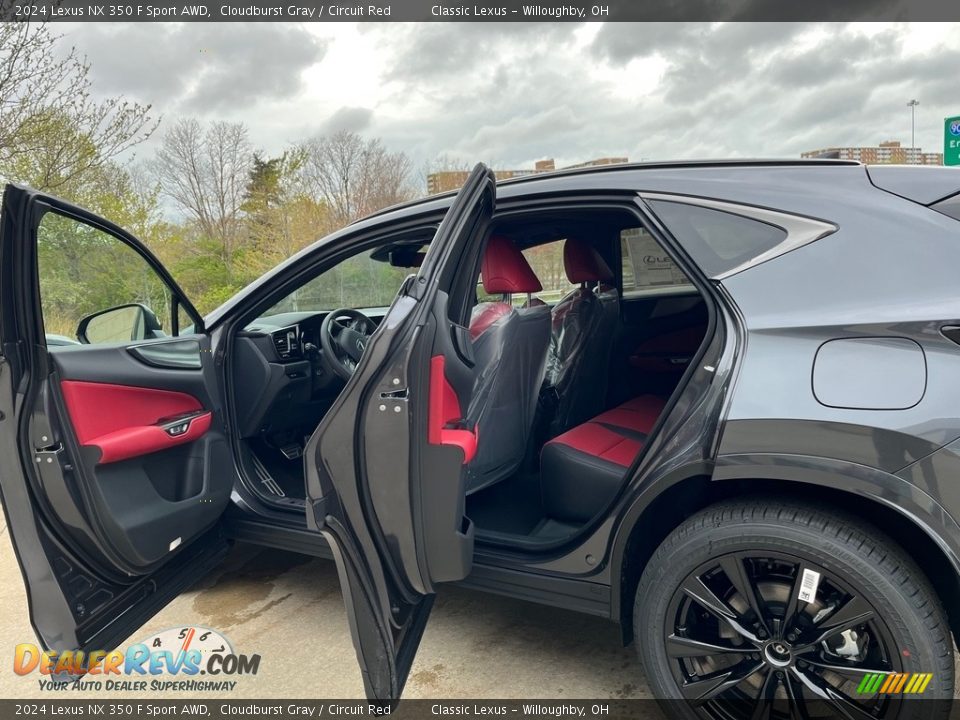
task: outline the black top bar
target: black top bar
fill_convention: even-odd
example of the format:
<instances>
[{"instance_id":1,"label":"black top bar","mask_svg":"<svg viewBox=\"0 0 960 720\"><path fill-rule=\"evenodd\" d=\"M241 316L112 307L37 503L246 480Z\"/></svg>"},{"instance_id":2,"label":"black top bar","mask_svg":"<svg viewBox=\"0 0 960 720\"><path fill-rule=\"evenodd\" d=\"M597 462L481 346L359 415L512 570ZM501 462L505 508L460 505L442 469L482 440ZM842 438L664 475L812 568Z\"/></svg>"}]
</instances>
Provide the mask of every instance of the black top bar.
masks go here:
<instances>
[{"instance_id":1,"label":"black top bar","mask_svg":"<svg viewBox=\"0 0 960 720\"><path fill-rule=\"evenodd\" d=\"M960 21L960 3L955 0L611 0L592 2L559 2L555 0L483 0L477 3L451 0L382 0L358 4L320 2L314 0L140 0L0 0L0 21L28 20L42 22L197 22L228 21L328 22L333 21L384 22L399 21L440 22L727 21Z\"/></svg>"}]
</instances>

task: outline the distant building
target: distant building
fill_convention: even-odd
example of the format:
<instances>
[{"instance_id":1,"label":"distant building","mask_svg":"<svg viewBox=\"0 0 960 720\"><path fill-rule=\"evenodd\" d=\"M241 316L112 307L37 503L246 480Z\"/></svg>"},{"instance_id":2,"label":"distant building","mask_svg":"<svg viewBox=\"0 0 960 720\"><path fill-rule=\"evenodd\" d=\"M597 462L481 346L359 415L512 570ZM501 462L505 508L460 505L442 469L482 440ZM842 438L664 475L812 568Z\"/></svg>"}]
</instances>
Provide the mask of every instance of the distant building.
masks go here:
<instances>
[{"instance_id":1,"label":"distant building","mask_svg":"<svg viewBox=\"0 0 960 720\"><path fill-rule=\"evenodd\" d=\"M832 147L800 153L802 158L834 158L858 161L867 164L901 164L924 165L943 165L943 153L925 153L919 148L913 148L903 147L899 141L886 141L880 143L878 147Z\"/></svg>"},{"instance_id":2,"label":"distant building","mask_svg":"<svg viewBox=\"0 0 960 720\"><path fill-rule=\"evenodd\" d=\"M459 189L465 182L469 174L468 170L448 170L431 173L427 176L427 193L431 195ZM546 159L535 162L533 169L508 170L493 170L497 180L502 180L553 171L557 169L553 159ZM629 162L627 157L603 157L563 168L568 169L621 164Z\"/></svg>"}]
</instances>

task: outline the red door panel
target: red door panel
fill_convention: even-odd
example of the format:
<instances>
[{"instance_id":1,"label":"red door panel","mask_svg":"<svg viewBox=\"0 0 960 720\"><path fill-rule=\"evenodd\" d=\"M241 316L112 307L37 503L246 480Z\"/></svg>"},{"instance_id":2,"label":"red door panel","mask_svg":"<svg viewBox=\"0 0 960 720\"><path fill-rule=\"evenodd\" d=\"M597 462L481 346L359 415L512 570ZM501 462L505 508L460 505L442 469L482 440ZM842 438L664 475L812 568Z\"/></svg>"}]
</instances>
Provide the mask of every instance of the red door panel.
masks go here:
<instances>
[{"instance_id":1,"label":"red door panel","mask_svg":"<svg viewBox=\"0 0 960 720\"><path fill-rule=\"evenodd\" d=\"M99 464L111 463L193 442L203 436L211 427L212 413L205 412L199 401L189 394L172 391L112 384L65 380L60 384L65 404L80 445L98 447L101 452ZM172 434L167 428L184 423L186 427ZM187 416L180 420L172 420L181 416Z\"/></svg>"}]
</instances>

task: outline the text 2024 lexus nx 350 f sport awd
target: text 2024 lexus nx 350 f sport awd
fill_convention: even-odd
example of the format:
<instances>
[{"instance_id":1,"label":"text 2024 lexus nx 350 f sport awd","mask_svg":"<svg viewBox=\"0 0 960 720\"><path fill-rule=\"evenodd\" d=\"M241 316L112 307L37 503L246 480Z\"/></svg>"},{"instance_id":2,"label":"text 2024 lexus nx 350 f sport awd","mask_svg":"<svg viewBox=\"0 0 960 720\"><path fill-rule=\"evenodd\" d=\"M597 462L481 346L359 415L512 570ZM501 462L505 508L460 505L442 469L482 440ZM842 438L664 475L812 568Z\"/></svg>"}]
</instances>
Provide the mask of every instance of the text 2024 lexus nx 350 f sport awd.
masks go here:
<instances>
[{"instance_id":1,"label":"text 2024 lexus nx 350 f sport awd","mask_svg":"<svg viewBox=\"0 0 960 720\"><path fill-rule=\"evenodd\" d=\"M825 715L879 718L941 707L907 700L954 695L954 643L960 623L960 172L949 168L871 167L839 161L647 164L552 174L496 185L489 169L478 165L460 191L393 208L351 225L298 253L203 318L143 244L109 221L25 187L5 188L0 249L0 464L3 504L39 640L52 651L110 649L221 560L234 539L333 558L340 575L365 689L371 698L399 698L439 584L450 582L610 618L636 646L651 689L673 716L748 717L821 702Z\"/></svg>"}]
</instances>

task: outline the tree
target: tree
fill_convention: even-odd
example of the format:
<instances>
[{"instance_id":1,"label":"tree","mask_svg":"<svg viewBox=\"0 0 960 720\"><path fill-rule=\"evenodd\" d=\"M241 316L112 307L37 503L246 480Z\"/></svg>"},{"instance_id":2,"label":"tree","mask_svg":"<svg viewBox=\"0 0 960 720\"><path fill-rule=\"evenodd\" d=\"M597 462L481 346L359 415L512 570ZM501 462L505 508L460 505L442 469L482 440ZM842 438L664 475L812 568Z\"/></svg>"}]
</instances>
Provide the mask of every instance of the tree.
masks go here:
<instances>
[{"instance_id":1,"label":"tree","mask_svg":"<svg viewBox=\"0 0 960 720\"><path fill-rule=\"evenodd\" d=\"M405 153L388 151L379 139L365 139L353 132L340 131L330 136L319 136L306 141L298 149L303 153L303 163L300 175L304 188L313 198L326 204L330 212L331 230L344 226L368 214L388 206L411 199L415 195L410 183L411 161Z\"/></svg>"},{"instance_id":2,"label":"tree","mask_svg":"<svg viewBox=\"0 0 960 720\"><path fill-rule=\"evenodd\" d=\"M214 244L225 269L227 280L232 280L234 260L243 238L243 207L247 184L254 157L246 127L241 123L214 122L205 128L195 119L185 119L176 123L165 133L152 165L163 194L170 198L186 216L196 223L204 238Z\"/></svg>"},{"instance_id":3,"label":"tree","mask_svg":"<svg viewBox=\"0 0 960 720\"><path fill-rule=\"evenodd\" d=\"M253 279L320 237L328 224L325 206L309 197L303 190L299 175L304 160L303 151L292 149L278 157L265 158L258 153L254 154L242 207L244 212L248 238L243 258L244 264L243 271Z\"/></svg>"},{"instance_id":4,"label":"tree","mask_svg":"<svg viewBox=\"0 0 960 720\"><path fill-rule=\"evenodd\" d=\"M16 22L0 23L0 175L69 197L87 175L105 167L128 150L147 139L155 131L158 121L150 119L150 106L130 102L119 96L98 100L93 99L88 63L72 47L64 57L58 56L57 48L62 36L52 33L48 26Z\"/></svg>"}]
</instances>

